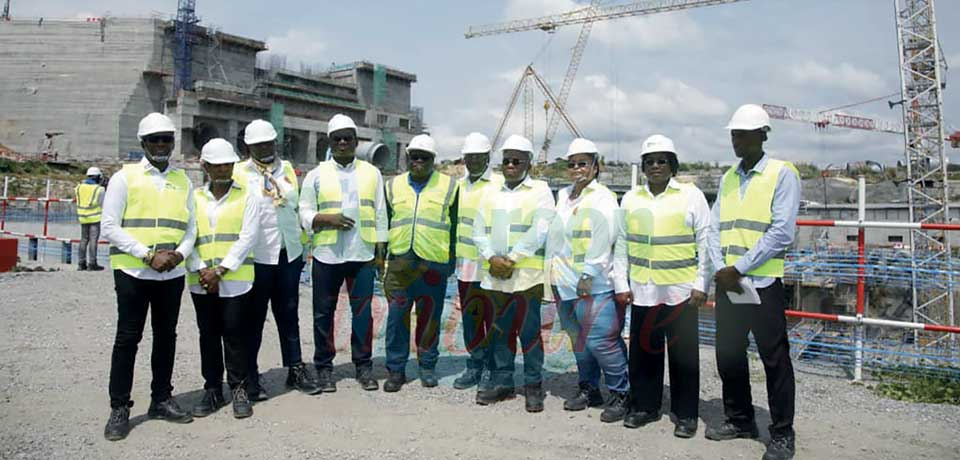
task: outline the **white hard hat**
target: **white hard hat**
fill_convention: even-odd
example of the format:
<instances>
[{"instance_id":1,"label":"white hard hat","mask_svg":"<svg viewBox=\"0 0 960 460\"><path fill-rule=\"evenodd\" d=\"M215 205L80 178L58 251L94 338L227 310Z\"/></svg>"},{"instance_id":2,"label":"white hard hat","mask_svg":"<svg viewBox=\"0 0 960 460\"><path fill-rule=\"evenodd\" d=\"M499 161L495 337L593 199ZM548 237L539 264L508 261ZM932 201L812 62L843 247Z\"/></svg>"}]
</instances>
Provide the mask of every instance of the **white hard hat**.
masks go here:
<instances>
[{"instance_id":1,"label":"white hard hat","mask_svg":"<svg viewBox=\"0 0 960 460\"><path fill-rule=\"evenodd\" d=\"M224 139L220 138L210 139L202 148L200 160L204 162L215 165L238 162L239 158L236 153L232 145Z\"/></svg>"},{"instance_id":2,"label":"white hard hat","mask_svg":"<svg viewBox=\"0 0 960 460\"><path fill-rule=\"evenodd\" d=\"M533 153L533 147L531 141L522 136L514 134L507 138L500 148L501 152L505 150L515 150L527 152L532 155Z\"/></svg>"},{"instance_id":3,"label":"white hard hat","mask_svg":"<svg viewBox=\"0 0 960 460\"><path fill-rule=\"evenodd\" d=\"M650 135L642 144L641 151L641 156L651 153L664 152L668 152L676 154L674 143L670 138L659 134Z\"/></svg>"},{"instance_id":4,"label":"white hard hat","mask_svg":"<svg viewBox=\"0 0 960 460\"><path fill-rule=\"evenodd\" d=\"M272 124L260 118L249 123L244 130L244 143L250 145L273 141L278 137L277 133Z\"/></svg>"},{"instance_id":5,"label":"white hard hat","mask_svg":"<svg viewBox=\"0 0 960 460\"><path fill-rule=\"evenodd\" d=\"M567 151L566 156L568 158L573 155L582 153L598 155L598 150L596 146L592 141L582 138L575 138L570 144Z\"/></svg>"},{"instance_id":6,"label":"white hard hat","mask_svg":"<svg viewBox=\"0 0 960 460\"><path fill-rule=\"evenodd\" d=\"M348 116L341 114L336 114L328 121L328 125L327 134L329 134L342 129L353 129L356 133L357 127L353 120Z\"/></svg>"},{"instance_id":7,"label":"white hard hat","mask_svg":"<svg viewBox=\"0 0 960 460\"><path fill-rule=\"evenodd\" d=\"M98 176L102 175L102 174L101 170L97 167L91 167L87 169L86 174L88 176Z\"/></svg>"},{"instance_id":8,"label":"white hard hat","mask_svg":"<svg viewBox=\"0 0 960 460\"><path fill-rule=\"evenodd\" d=\"M412 151L416 150L428 152L437 156L435 139L426 134L421 134L412 138L405 150L408 154Z\"/></svg>"},{"instance_id":9,"label":"white hard hat","mask_svg":"<svg viewBox=\"0 0 960 460\"><path fill-rule=\"evenodd\" d=\"M751 130L762 129L767 132L771 130L769 114L764 110L762 106L754 104L746 104L741 106L735 111L726 127L729 130Z\"/></svg>"},{"instance_id":10,"label":"white hard hat","mask_svg":"<svg viewBox=\"0 0 960 460\"><path fill-rule=\"evenodd\" d=\"M482 153L489 153L492 149L490 141L486 136L480 133L474 132L466 136L461 152L461 154Z\"/></svg>"},{"instance_id":11,"label":"white hard hat","mask_svg":"<svg viewBox=\"0 0 960 460\"><path fill-rule=\"evenodd\" d=\"M139 123L137 137L142 140L146 136L157 133L174 133L176 129L171 119L165 115L156 112L146 115Z\"/></svg>"}]
</instances>

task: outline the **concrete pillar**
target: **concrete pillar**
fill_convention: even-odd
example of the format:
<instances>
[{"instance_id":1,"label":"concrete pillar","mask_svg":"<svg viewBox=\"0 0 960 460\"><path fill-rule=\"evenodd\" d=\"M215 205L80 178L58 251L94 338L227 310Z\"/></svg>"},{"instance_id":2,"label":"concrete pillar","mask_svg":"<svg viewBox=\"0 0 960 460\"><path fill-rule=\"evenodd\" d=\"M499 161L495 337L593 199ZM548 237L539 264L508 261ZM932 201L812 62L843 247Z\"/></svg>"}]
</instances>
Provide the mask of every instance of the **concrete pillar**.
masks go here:
<instances>
[{"instance_id":1,"label":"concrete pillar","mask_svg":"<svg viewBox=\"0 0 960 460\"><path fill-rule=\"evenodd\" d=\"M308 164L314 165L319 163L318 155L320 154L317 150L317 146L318 134L316 131L310 130L308 134L306 153L306 160Z\"/></svg>"},{"instance_id":2,"label":"concrete pillar","mask_svg":"<svg viewBox=\"0 0 960 460\"><path fill-rule=\"evenodd\" d=\"M236 148L238 147L236 144L239 131L239 123L236 119L231 119L226 122L227 128L224 137L229 142Z\"/></svg>"}]
</instances>

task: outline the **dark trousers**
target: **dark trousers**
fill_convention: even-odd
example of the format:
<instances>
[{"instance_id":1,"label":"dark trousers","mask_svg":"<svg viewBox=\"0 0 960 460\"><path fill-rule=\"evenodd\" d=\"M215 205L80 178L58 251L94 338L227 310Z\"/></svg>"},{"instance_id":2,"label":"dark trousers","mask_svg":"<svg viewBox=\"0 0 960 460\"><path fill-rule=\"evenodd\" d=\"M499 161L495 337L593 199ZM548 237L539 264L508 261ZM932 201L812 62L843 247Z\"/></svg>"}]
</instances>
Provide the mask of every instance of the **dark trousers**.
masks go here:
<instances>
[{"instance_id":1,"label":"dark trousers","mask_svg":"<svg viewBox=\"0 0 960 460\"><path fill-rule=\"evenodd\" d=\"M631 317L629 359L629 373L632 410L656 414L660 412L663 394L664 372L664 354L667 355L669 366L671 411L680 419L696 419L698 415L699 391L699 356L698 311L686 302L673 306L664 305L652 306L632 306Z\"/></svg>"},{"instance_id":2,"label":"dark trousers","mask_svg":"<svg viewBox=\"0 0 960 460\"><path fill-rule=\"evenodd\" d=\"M544 348L541 336L541 303L543 295L543 285L538 285L525 291L510 293L495 291L487 291L494 306L494 321L490 334L491 339L490 351L492 355L491 376L493 385L513 387L514 362L517 351L517 339L519 338L522 349L524 368L524 384L536 384L542 382L542 372L544 360Z\"/></svg>"},{"instance_id":3,"label":"dark trousers","mask_svg":"<svg viewBox=\"0 0 960 460\"><path fill-rule=\"evenodd\" d=\"M458 290L462 321L464 345L468 355L465 368L475 370L482 370L487 365L489 346L489 333L493 322L494 306L488 294L480 286L480 282L468 282L458 281Z\"/></svg>"},{"instance_id":4,"label":"dark trousers","mask_svg":"<svg viewBox=\"0 0 960 460\"><path fill-rule=\"evenodd\" d=\"M314 363L318 369L332 369L336 350L334 328L334 319L341 287L346 281L352 315L351 351L352 361L357 368L372 368L372 346L373 334L372 303L375 266L372 262L347 262L339 264L327 264L314 260L312 271L313 293L313 317L315 348Z\"/></svg>"},{"instance_id":5,"label":"dark trousers","mask_svg":"<svg viewBox=\"0 0 960 460\"><path fill-rule=\"evenodd\" d=\"M283 367L288 367L302 362L299 323L299 284L304 262L302 256L288 262L286 250L282 248L277 265L254 264L255 277L250 300L250 323L248 346L249 358L248 363L249 377L252 382L257 382L259 378L258 357L262 342L263 330L267 313L267 304L270 303L278 332Z\"/></svg>"},{"instance_id":6,"label":"dark trousers","mask_svg":"<svg viewBox=\"0 0 960 460\"><path fill-rule=\"evenodd\" d=\"M440 326L444 305L447 281L451 271L451 265L424 260L412 255L407 255L392 259L389 265L385 286L389 302L386 333L386 367L389 372L403 373L410 353L411 312L415 304L417 313L414 335L417 351L419 368L434 369L439 359L439 346Z\"/></svg>"},{"instance_id":7,"label":"dark trousers","mask_svg":"<svg viewBox=\"0 0 960 460\"><path fill-rule=\"evenodd\" d=\"M80 264L86 264L88 260L93 265L98 265L97 259L98 249L97 243L100 235L100 222L95 223L81 224L81 235L78 250L78 260Z\"/></svg>"},{"instance_id":8,"label":"dark trousers","mask_svg":"<svg viewBox=\"0 0 960 460\"><path fill-rule=\"evenodd\" d=\"M119 270L114 270L115 288L118 304L117 330L112 352L109 388L111 408L123 407L129 403L133 381L135 361L139 343L142 337L149 308L153 337L151 363L152 373L151 398L156 401L164 401L172 395L173 388L171 381L176 345L176 331L184 282L184 276L165 281L141 280L126 274Z\"/></svg>"},{"instance_id":9,"label":"dark trousers","mask_svg":"<svg viewBox=\"0 0 960 460\"><path fill-rule=\"evenodd\" d=\"M794 373L789 353L789 344L786 332L786 320L784 314L786 299L781 280L777 279L771 286L758 289L762 305L732 304L725 293L717 294L716 323L716 353L718 370L722 381L722 390L725 415L731 423L741 425L753 423L754 419L747 354L748 342L748 333L752 332L765 370L769 405L772 423L769 429L772 436L793 436L793 426L795 395L795 384Z\"/></svg>"},{"instance_id":10,"label":"dark trousers","mask_svg":"<svg viewBox=\"0 0 960 460\"><path fill-rule=\"evenodd\" d=\"M224 369L227 374L227 383L233 390L247 378L249 352L247 353L248 334L247 336L250 293L228 298L222 298L215 294L200 295L191 293L197 317L201 360L201 372L204 379L204 389L213 389L218 390L222 388Z\"/></svg>"}]
</instances>

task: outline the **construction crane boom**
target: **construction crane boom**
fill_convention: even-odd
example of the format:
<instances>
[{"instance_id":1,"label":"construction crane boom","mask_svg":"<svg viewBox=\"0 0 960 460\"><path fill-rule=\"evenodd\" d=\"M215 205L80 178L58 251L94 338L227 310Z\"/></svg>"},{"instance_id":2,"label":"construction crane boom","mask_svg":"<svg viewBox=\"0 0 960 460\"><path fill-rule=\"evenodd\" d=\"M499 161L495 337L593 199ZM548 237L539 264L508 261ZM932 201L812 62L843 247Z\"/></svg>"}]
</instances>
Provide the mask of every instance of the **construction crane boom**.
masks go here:
<instances>
[{"instance_id":1,"label":"construction crane boom","mask_svg":"<svg viewBox=\"0 0 960 460\"><path fill-rule=\"evenodd\" d=\"M819 112L811 110L790 108L778 105L763 104L763 107L770 117L774 119L814 123L819 128L837 127L882 132L902 135L904 131L900 123L835 112Z\"/></svg>"},{"instance_id":2,"label":"construction crane boom","mask_svg":"<svg viewBox=\"0 0 960 460\"><path fill-rule=\"evenodd\" d=\"M553 106L560 119L562 120L573 135L578 137L582 137L582 133L567 113L564 106L559 101L545 81L533 68L530 64L524 70L508 102L508 106L503 116L500 120L493 139L492 145L497 146L503 134L503 131L514 109L522 91L534 84L539 88L544 96Z\"/></svg>"}]
</instances>

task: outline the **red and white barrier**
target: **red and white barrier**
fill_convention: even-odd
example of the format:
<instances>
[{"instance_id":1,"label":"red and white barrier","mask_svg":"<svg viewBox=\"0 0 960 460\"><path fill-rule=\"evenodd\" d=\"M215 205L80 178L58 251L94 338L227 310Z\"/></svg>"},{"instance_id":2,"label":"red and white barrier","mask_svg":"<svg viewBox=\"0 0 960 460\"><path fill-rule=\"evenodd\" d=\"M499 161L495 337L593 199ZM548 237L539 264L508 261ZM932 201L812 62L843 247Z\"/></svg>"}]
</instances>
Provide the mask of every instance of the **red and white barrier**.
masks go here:
<instances>
[{"instance_id":1,"label":"red and white barrier","mask_svg":"<svg viewBox=\"0 0 960 460\"><path fill-rule=\"evenodd\" d=\"M38 235L4 230L0 230L0 234L10 235L23 238L34 239L49 241L55 241L69 243L78 243L81 241L78 239L61 238L52 236ZM109 244L108 240L99 240L97 244Z\"/></svg>"}]
</instances>

